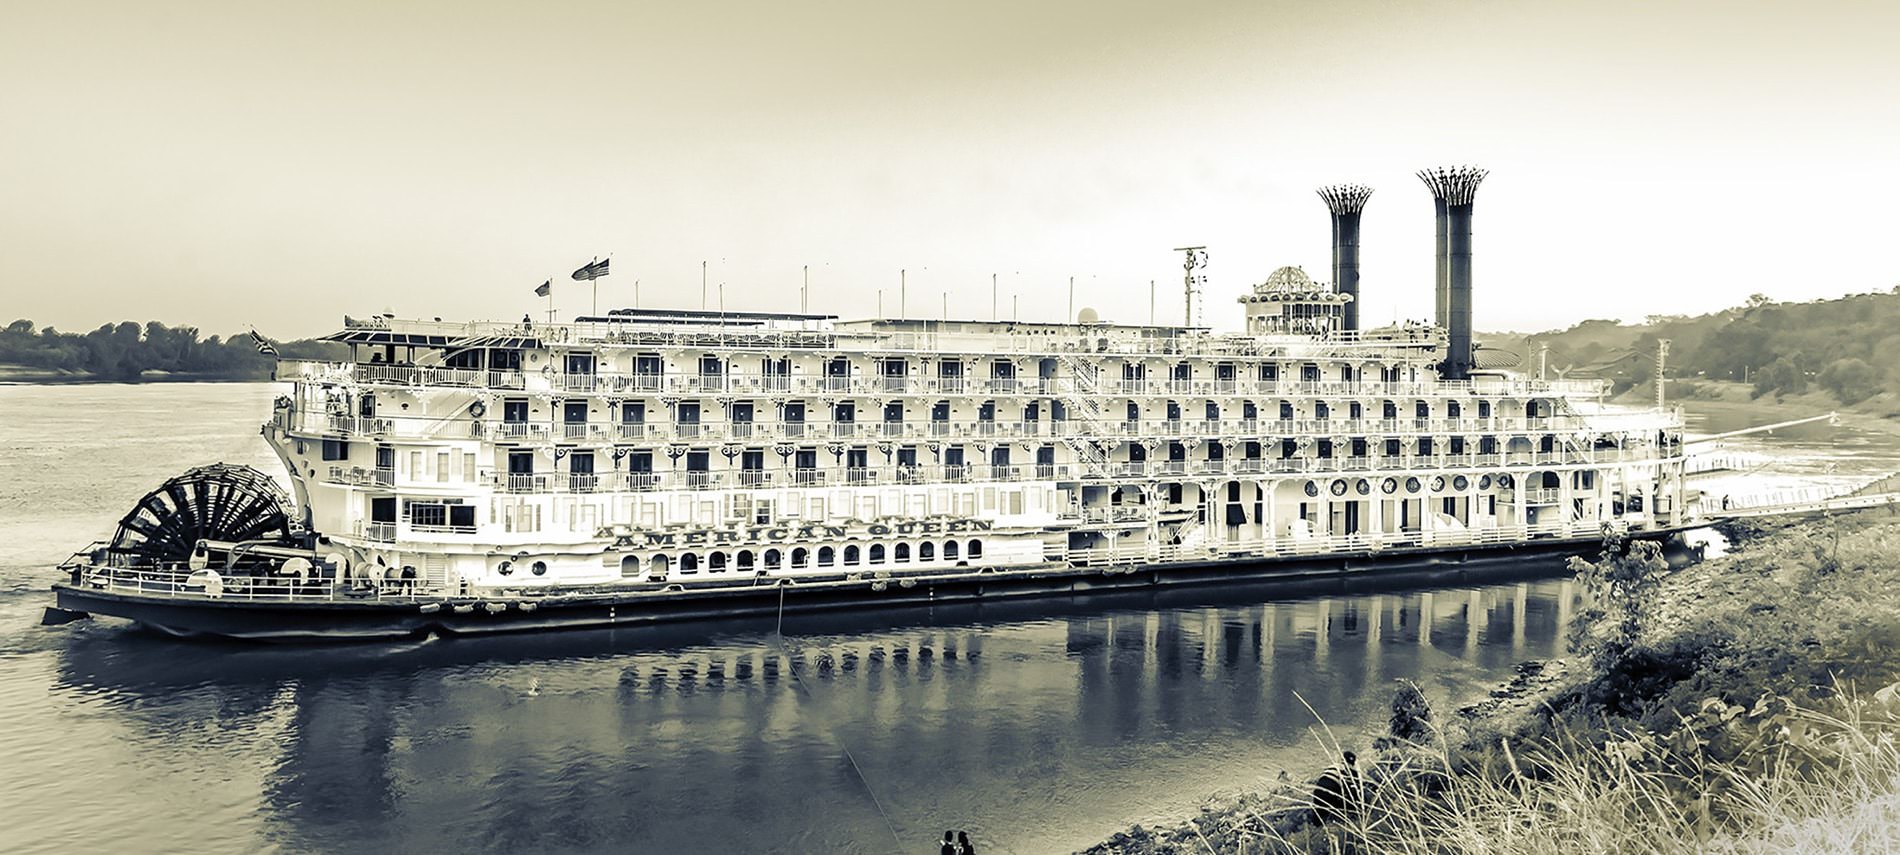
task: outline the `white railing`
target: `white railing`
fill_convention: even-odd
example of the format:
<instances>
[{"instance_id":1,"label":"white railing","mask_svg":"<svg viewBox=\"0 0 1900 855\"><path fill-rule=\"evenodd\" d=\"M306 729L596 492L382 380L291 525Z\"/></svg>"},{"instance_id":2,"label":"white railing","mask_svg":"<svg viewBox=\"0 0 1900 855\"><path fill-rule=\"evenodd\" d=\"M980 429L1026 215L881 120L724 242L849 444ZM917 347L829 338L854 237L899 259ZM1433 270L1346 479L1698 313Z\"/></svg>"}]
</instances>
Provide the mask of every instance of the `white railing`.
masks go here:
<instances>
[{"instance_id":1,"label":"white railing","mask_svg":"<svg viewBox=\"0 0 1900 855\"><path fill-rule=\"evenodd\" d=\"M1134 397L1194 396L1225 397L1247 396L1304 399L1325 396L1429 399L1492 396L1516 398L1595 398L1604 390L1601 381L1484 378L1473 381L1318 381L1202 378L1190 379L1097 380L1074 373L1058 378L883 376L868 371L852 376L671 372L663 374L608 372L570 374L550 371L539 374L552 390L613 395L629 392L820 394L984 395L1053 394L1080 378L1099 395ZM330 381L346 378L369 384L526 389L531 373L427 366L291 361L279 363L279 378ZM1057 348L1046 355L1104 368L1107 362L1088 363L1079 357L1102 355ZM1611 419L1641 419L1652 412L1605 413ZM1232 353L1174 354L1186 359ZM869 342L866 349L909 350L914 348L885 348ZM941 347L916 348L941 357ZM1289 356L1285 365L1296 365L1303 357ZM965 352L979 358L984 351L974 349ZM997 353L1025 354L1013 349Z\"/></svg>"},{"instance_id":2,"label":"white railing","mask_svg":"<svg viewBox=\"0 0 1900 855\"><path fill-rule=\"evenodd\" d=\"M1456 530L1413 531L1275 538L1258 538L1224 541L1212 537L1194 544L1153 544L1145 540L1125 546L1115 545L1067 552L1067 561L1075 566L1098 567L1204 560L1233 557L1276 557L1370 552L1407 548L1511 544L1539 538L1580 538L1600 535L1602 523L1595 521L1560 522Z\"/></svg>"},{"instance_id":3,"label":"white railing","mask_svg":"<svg viewBox=\"0 0 1900 855\"><path fill-rule=\"evenodd\" d=\"M809 437L906 439L911 440L966 438L1131 439L1232 439L1265 442L1296 438L1415 440L1422 437L1493 436L1563 434L1597 430L1588 420L1576 417L1463 419L1220 419L1110 418L1079 407L1071 409L1078 418L925 420L845 422L779 422L775 421L676 423L654 422L478 421L460 417L392 416L371 419L300 413L285 425L293 431L386 439L454 437L491 437L504 440L551 440L754 441L795 440Z\"/></svg>"},{"instance_id":4,"label":"white railing","mask_svg":"<svg viewBox=\"0 0 1900 855\"><path fill-rule=\"evenodd\" d=\"M272 602L305 601L313 602L414 601L441 600L447 592L439 585L419 579L386 579L379 585L354 580L344 583L318 578L300 581L292 577L272 575L219 574L212 584L206 575L195 577L185 569L142 569L88 566L80 568L79 584L93 589L171 599Z\"/></svg>"}]
</instances>

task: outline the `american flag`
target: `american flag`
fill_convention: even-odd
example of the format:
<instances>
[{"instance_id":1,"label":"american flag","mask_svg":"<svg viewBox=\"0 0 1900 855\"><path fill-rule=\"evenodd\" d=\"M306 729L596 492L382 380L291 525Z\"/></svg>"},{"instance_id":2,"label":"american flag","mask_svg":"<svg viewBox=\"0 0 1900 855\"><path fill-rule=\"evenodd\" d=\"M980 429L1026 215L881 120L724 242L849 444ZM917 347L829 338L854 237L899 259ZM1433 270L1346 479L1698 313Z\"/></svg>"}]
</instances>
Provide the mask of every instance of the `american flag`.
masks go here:
<instances>
[{"instance_id":1,"label":"american flag","mask_svg":"<svg viewBox=\"0 0 1900 855\"><path fill-rule=\"evenodd\" d=\"M277 349L267 340L253 329L248 334L253 338L256 349L259 354L275 358L279 355Z\"/></svg>"},{"instance_id":2,"label":"american flag","mask_svg":"<svg viewBox=\"0 0 1900 855\"><path fill-rule=\"evenodd\" d=\"M571 274L572 279L579 281L594 280L609 274L609 266L611 259L602 259L590 263L581 267Z\"/></svg>"}]
</instances>

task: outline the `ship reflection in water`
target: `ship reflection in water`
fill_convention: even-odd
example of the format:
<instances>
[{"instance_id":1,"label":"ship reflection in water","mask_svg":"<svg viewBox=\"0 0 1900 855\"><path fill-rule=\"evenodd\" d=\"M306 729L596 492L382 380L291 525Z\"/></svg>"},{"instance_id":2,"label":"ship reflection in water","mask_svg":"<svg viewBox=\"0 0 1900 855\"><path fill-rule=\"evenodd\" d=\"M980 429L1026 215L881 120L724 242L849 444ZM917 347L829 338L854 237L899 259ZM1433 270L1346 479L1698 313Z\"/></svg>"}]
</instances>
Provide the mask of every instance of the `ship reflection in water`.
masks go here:
<instances>
[{"instance_id":1,"label":"ship reflection in water","mask_svg":"<svg viewBox=\"0 0 1900 855\"><path fill-rule=\"evenodd\" d=\"M1571 582L1537 581L1454 590L1406 591L1273 602L1221 600L1127 608L994 605L900 615L787 618L783 642L758 622L709 629L582 632L368 647L253 648L180 643L103 625L78 630L61 651L52 704L93 721L105 744L67 744L61 770L87 797L51 807L69 841L39 837L40 844L240 851L266 847L303 851L889 852L922 851L947 828L969 829L985 852L1061 852L1087 845L1131 822L1184 813L1213 791L1323 764L1302 697L1344 737L1380 726L1395 678L1417 679L1442 709L1478 698L1517 661L1554 654L1572 601ZM120 776L139 768L140 780L85 780Z\"/></svg>"}]
</instances>

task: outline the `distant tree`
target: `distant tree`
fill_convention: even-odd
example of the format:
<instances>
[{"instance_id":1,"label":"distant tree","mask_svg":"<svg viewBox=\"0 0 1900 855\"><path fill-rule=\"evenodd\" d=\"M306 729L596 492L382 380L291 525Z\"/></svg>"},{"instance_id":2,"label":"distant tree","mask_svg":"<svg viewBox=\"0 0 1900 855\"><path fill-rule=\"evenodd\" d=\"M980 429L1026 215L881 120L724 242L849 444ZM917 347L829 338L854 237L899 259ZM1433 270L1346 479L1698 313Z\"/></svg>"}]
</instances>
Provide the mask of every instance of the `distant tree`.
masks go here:
<instances>
[{"instance_id":1,"label":"distant tree","mask_svg":"<svg viewBox=\"0 0 1900 855\"><path fill-rule=\"evenodd\" d=\"M1808 381L1805 373L1794 360L1788 356L1781 356L1759 370L1755 375L1753 386L1753 393L1755 397L1771 394L1801 394L1807 390Z\"/></svg>"},{"instance_id":2,"label":"distant tree","mask_svg":"<svg viewBox=\"0 0 1900 855\"><path fill-rule=\"evenodd\" d=\"M1817 384L1831 392L1844 404L1850 405L1866 399L1880 391L1882 378L1879 371L1862 359L1849 357L1835 360L1822 370L1816 379Z\"/></svg>"},{"instance_id":3,"label":"distant tree","mask_svg":"<svg viewBox=\"0 0 1900 855\"><path fill-rule=\"evenodd\" d=\"M1759 308L1768 305L1773 302L1767 295L1757 292L1749 296L1745 302L1745 307L1750 309Z\"/></svg>"}]
</instances>

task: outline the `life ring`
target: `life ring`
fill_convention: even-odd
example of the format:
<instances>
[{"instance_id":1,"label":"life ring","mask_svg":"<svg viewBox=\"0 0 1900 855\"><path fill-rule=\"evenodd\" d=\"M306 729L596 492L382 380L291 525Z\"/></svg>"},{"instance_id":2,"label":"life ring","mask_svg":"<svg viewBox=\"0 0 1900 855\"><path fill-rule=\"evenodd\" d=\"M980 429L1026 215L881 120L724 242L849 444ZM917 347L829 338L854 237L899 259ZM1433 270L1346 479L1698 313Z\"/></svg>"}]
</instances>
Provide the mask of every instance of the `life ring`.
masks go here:
<instances>
[{"instance_id":1,"label":"life ring","mask_svg":"<svg viewBox=\"0 0 1900 855\"><path fill-rule=\"evenodd\" d=\"M471 416L478 419L485 416L486 410L485 404L481 401L477 400L469 405L468 411Z\"/></svg>"}]
</instances>

